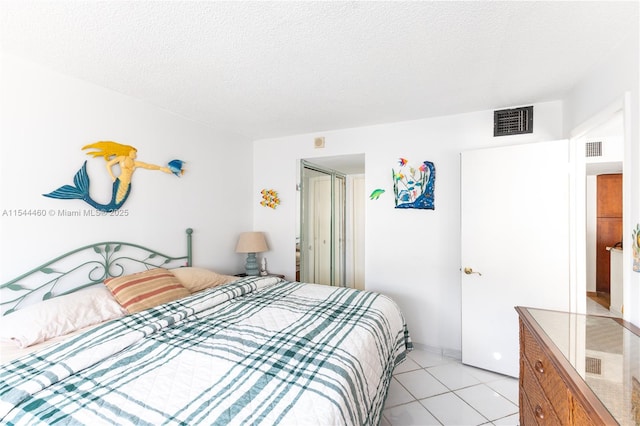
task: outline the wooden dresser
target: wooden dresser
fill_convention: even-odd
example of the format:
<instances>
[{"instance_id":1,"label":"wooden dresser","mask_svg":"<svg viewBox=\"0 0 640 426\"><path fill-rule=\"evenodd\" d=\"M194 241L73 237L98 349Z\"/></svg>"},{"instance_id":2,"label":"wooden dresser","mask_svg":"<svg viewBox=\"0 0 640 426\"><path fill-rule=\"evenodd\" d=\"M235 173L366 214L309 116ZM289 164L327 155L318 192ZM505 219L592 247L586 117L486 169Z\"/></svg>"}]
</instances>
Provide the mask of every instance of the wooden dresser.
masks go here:
<instances>
[{"instance_id":1,"label":"wooden dresser","mask_svg":"<svg viewBox=\"0 0 640 426\"><path fill-rule=\"evenodd\" d=\"M520 361L519 394L520 422L521 426L538 425L640 425L640 330L635 326L616 318L585 315L520 307L516 307L520 320Z\"/></svg>"}]
</instances>

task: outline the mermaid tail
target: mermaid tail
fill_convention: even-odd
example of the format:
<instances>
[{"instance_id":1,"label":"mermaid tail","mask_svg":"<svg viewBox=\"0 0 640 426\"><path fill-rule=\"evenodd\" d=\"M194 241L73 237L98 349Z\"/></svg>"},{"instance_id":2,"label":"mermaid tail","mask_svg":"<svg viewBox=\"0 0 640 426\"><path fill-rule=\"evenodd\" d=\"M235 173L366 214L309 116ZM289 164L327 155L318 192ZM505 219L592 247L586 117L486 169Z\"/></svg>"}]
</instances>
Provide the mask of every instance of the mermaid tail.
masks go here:
<instances>
[{"instance_id":1,"label":"mermaid tail","mask_svg":"<svg viewBox=\"0 0 640 426\"><path fill-rule=\"evenodd\" d=\"M46 197L61 199L81 199L98 210L107 212L119 209L127 199L131 189L131 184L127 185L126 193L118 200L116 199L121 182L118 177L113 183L112 198L109 204L101 204L92 199L89 193L90 180L86 170L86 160L82 167L74 177L74 186L70 185L65 185L47 194L42 194Z\"/></svg>"}]
</instances>

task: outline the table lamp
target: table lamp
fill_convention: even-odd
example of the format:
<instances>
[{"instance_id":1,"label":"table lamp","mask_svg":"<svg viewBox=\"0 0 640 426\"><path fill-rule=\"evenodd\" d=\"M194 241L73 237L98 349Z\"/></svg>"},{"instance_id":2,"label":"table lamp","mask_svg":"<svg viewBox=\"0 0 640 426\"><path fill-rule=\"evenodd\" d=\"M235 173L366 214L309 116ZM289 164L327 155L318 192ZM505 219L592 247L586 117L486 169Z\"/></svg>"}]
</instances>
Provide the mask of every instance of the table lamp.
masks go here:
<instances>
[{"instance_id":1,"label":"table lamp","mask_svg":"<svg viewBox=\"0 0 640 426\"><path fill-rule=\"evenodd\" d=\"M249 276L259 276L259 268L256 256L256 253L268 251L269 249L263 232L245 232L240 234L236 248L236 253L247 253L247 257L245 265L246 273Z\"/></svg>"}]
</instances>

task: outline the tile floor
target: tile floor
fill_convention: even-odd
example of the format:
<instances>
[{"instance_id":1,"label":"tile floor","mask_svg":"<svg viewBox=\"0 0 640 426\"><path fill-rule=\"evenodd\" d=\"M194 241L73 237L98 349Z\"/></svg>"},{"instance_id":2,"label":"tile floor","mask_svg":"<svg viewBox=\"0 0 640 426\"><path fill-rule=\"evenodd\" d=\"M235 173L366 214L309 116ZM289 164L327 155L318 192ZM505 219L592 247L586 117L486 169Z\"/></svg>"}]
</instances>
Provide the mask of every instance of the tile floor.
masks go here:
<instances>
[{"instance_id":1,"label":"tile floor","mask_svg":"<svg viewBox=\"0 0 640 426\"><path fill-rule=\"evenodd\" d=\"M420 425L459 425L463 426L482 425L519 425L518 406L518 379L464 365L458 360L441 356L424 350L414 349L403 363L395 369L381 421L381 426ZM611 315L609 311L587 297L587 313L599 315Z\"/></svg>"},{"instance_id":2,"label":"tile floor","mask_svg":"<svg viewBox=\"0 0 640 426\"><path fill-rule=\"evenodd\" d=\"M414 349L403 363L395 369L383 413L382 426L415 425L461 425L465 426L480 425L518 425L518 380L513 378L461 364L458 360L418 349Z\"/></svg>"}]
</instances>

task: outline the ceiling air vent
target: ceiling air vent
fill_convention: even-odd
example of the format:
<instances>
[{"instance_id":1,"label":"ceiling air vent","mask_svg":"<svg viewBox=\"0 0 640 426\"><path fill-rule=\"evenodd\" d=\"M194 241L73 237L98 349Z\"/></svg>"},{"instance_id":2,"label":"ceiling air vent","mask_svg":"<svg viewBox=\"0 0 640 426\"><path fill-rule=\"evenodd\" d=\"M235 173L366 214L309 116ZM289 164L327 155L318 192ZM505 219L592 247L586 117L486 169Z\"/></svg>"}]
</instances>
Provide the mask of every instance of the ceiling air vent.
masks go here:
<instances>
[{"instance_id":1,"label":"ceiling air vent","mask_svg":"<svg viewBox=\"0 0 640 426\"><path fill-rule=\"evenodd\" d=\"M602 155L602 144L601 140L596 142L587 142L585 145L585 157L601 157Z\"/></svg>"},{"instance_id":2,"label":"ceiling air vent","mask_svg":"<svg viewBox=\"0 0 640 426\"><path fill-rule=\"evenodd\" d=\"M511 109L499 110L494 111L494 136L502 136L529 133L533 133L533 106L526 107L523 107Z\"/></svg>"}]
</instances>

